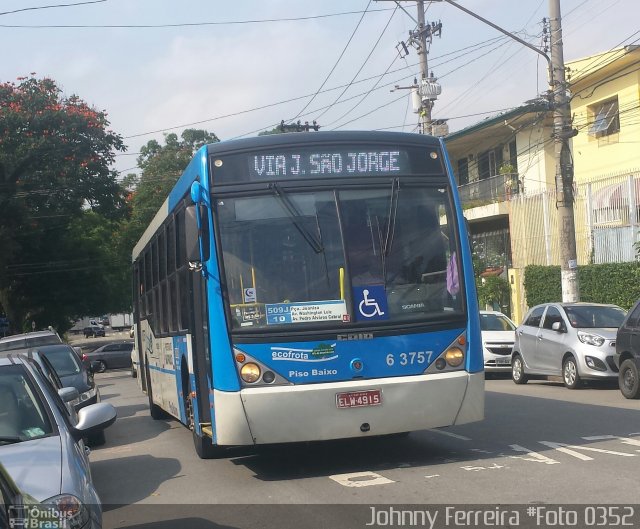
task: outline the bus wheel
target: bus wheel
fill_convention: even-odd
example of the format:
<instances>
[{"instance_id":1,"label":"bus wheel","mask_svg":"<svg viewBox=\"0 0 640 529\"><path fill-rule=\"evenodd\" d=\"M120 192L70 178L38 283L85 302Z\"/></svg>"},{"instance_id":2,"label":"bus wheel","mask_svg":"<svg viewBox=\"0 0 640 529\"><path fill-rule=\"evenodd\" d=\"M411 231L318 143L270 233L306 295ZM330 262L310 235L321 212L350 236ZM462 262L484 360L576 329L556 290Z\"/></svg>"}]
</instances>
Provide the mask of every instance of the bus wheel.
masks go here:
<instances>
[{"instance_id":1,"label":"bus wheel","mask_svg":"<svg viewBox=\"0 0 640 529\"><path fill-rule=\"evenodd\" d=\"M153 397L150 376L148 364L148 359L146 365L145 363L145 368L147 384L147 392L149 403L150 414L153 420L161 420L166 418L167 414L157 405L153 401Z\"/></svg>"}]
</instances>

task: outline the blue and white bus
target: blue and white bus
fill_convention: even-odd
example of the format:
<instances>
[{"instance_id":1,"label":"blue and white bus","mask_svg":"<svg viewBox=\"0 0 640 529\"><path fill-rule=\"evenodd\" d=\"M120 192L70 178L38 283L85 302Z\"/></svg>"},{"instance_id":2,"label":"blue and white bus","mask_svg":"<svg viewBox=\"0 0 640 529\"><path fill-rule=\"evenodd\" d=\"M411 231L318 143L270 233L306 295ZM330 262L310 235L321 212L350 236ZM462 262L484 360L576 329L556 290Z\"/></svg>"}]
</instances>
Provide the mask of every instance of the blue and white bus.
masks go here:
<instances>
[{"instance_id":1,"label":"blue and white bus","mask_svg":"<svg viewBox=\"0 0 640 529\"><path fill-rule=\"evenodd\" d=\"M200 148L133 251L134 305L139 381L148 396L152 417L173 416L192 430L198 456L214 457L222 447L388 435L482 420L484 412L484 375L478 311L468 237L451 167L442 141L425 135L378 132L314 132L273 135L211 144Z\"/></svg>"}]
</instances>

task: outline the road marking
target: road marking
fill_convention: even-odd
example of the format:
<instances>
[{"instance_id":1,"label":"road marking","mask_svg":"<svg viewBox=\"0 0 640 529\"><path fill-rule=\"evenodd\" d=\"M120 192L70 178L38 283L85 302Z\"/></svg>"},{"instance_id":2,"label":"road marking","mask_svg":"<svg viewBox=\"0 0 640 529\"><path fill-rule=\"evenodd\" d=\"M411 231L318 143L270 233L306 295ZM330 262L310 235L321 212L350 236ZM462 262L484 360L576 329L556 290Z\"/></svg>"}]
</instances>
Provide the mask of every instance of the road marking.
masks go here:
<instances>
[{"instance_id":1,"label":"road marking","mask_svg":"<svg viewBox=\"0 0 640 529\"><path fill-rule=\"evenodd\" d=\"M486 470L490 470L508 468L508 467L494 463L494 464L488 467L480 466L463 466L459 468L461 468L468 471L474 471L476 472Z\"/></svg>"},{"instance_id":2,"label":"road marking","mask_svg":"<svg viewBox=\"0 0 640 529\"><path fill-rule=\"evenodd\" d=\"M384 477L379 474L371 472L358 472L354 473L342 474L329 476L329 478L346 487L361 487L394 483L394 481Z\"/></svg>"},{"instance_id":3,"label":"road marking","mask_svg":"<svg viewBox=\"0 0 640 529\"><path fill-rule=\"evenodd\" d=\"M635 446L640 446L640 440L630 439L632 438L627 437L608 435L601 435L599 436L593 436L583 437L581 438L588 441L607 440L617 440L624 444Z\"/></svg>"},{"instance_id":4,"label":"road marking","mask_svg":"<svg viewBox=\"0 0 640 529\"><path fill-rule=\"evenodd\" d=\"M436 475L428 475L424 477L428 479L439 477L441 476L438 474L434 474Z\"/></svg>"},{"instance_id":5,"label":"road marking","mask_svg":"<svg viewBox=\"0 0 640 529\"><path fill-rule=\"evenodd\" d=\"M466 441L470 441L473 440L469 438L464 436L445 431L437 429L429 429L428 431L435 433L437 433L457 439Z\"/></svg>"},{"instance_id":6,"label":"road marking","mask_svg":"<svg viewBox=\"0 0 640 529\"><path fill-rule=\"evenodd\" d=\"M508 457L516 459L521 459L526 461L537 462L546 464L550 465L555 464L559 464L560 462L524 447L519 445L513 444L515 445L509 445L513 450L519 452L523 452L527 454L527 456L515 456L511 455Z\"/></svg>"},{"instance_id":7,"label":"road marking","mask_svg":"<svg viewBox=\"0 0 640 529\"><path fill-rule=\"evenodd\" d=\"M607 450L592 447L584 446L571 445L563 443L559 443L544 441L538 441L542 444L549 447L587 462L594 459L590 457L575 451L576 450L582 450L627 457L635 457L635 454L626 453Z\"/></svg>"}]
</instances>

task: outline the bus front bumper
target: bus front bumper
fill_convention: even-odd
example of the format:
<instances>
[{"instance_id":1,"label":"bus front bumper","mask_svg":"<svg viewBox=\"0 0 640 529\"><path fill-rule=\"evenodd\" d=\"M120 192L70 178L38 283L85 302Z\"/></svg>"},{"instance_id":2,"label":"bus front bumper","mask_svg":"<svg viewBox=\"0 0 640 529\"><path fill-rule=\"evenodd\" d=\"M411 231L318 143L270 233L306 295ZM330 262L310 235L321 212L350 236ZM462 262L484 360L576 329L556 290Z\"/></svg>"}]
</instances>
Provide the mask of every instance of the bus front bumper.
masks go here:
<instances>
[{"instance_id":1,"label":"bus front bumper","mask_svg":"<svg viewBox=\"0 0 640 529\"><path fill-rule=\"evenodd\" d=\"M482 420L484 416L484 373L459 372L334 383L249 388L233 393L214 390L215 414L214 439L218 445L245 445L311 441L374 436L461 424ZM337 408L336 397L338 393L363 391L381 389L382 403L374 406Z\"/></svg>"}]
</instances>

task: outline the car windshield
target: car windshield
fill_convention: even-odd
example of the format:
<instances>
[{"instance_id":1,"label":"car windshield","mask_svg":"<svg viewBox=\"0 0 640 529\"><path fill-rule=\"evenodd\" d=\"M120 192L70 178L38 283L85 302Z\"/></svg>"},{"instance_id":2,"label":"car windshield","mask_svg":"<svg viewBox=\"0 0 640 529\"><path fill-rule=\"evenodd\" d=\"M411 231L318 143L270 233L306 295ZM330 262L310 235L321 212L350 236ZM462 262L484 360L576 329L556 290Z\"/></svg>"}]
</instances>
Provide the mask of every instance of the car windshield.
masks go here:
<instances>
[{"instance_id":1,"label":"car windshield","mask_svg":"<svg viewBox=\"0 0 640 529\"><path fill-rule=\"evenodd\" d=\"M423 321L462 312L455 236L452 227L449 197L445 189L426 187L400 187L396 184L378 189L345 190L293 193L276 187L272 195L221 199L217 201L228 300L234 329L273 328L303 324L340 326L376 320L374 323Z\"/></svg>"},{"instance_id":2,"label":"car windshield","mask_svg":"<svg viewBox=\"0 0 640 529\"><path fill-rule=\"evenodd\" d=\"M614 306L594 306L586 305L584 306L569 306L565 308L570 324L576 328L617 328L621 325L626 313L622 308Z\"/></svg>"},{"instance_id":3,"label":"car windshield","mask_svg":"<svg viewBox=\"0 0 640 529\"><path fill-rule=\"evenodd\" d=\"M64 347L56 350L45 351L44 355L51 364L59 377L80 374L80 367L74 352L66 347Z\"/></svg>"},{"instance_id":4,"label":"car windshield","mask_svg":"<svg viewBox=\"0 0 640 529\"><path fill-rule=\"evenodd\" d=\"M45 436L51 434L53 430L45 409L44 405L22 366L18 365L0 366L0 445L21 442Z\"/></svg>"},{"instance_id":5,"label":"car windshield","mask_svg":"<svg viewBox=\"0 0 640 529\"><path fill-rule=\"evenodd\" d=\"M480 325L482 331L511 331L515 330L515 327L511 321L505 316L501 314L480 314Z\"/></svg>"}]
</instances>

